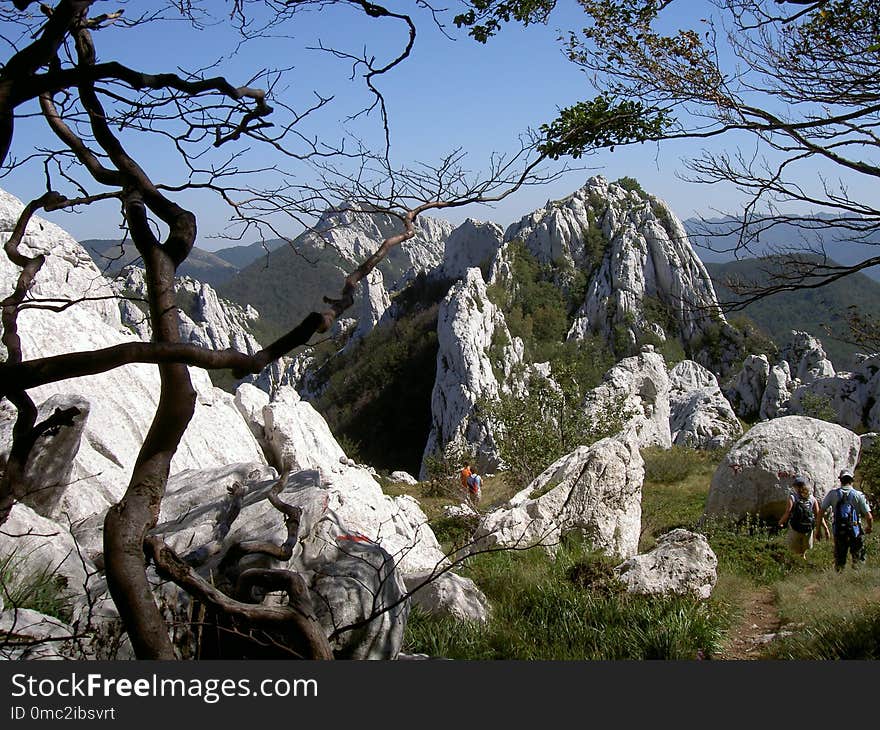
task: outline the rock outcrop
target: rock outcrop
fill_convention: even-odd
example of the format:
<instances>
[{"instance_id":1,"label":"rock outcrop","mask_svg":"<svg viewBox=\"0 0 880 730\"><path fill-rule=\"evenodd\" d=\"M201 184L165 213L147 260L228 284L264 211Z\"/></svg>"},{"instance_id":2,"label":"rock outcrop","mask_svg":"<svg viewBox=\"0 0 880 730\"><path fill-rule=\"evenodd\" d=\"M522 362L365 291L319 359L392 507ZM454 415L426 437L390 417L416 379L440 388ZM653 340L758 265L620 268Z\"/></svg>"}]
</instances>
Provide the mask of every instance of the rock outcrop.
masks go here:
<instances>
[{"instance_id":1,"label":"rock outcrop","mask_svg":"<svg viewBox=\"0 0 880 730\"><path fill-rule=\"evenodd\" d=\"M860 441L856 434L838 425L802 416L786 416L757 424L735 443L713 474L704 513L708 516L727 516L737 519L750 515L777 521L784 512L794 476L799 475L805 477L814 495L821 499L837 482L837 477L842 468L854 469L859 457Z\"/></svg>"},{"instance_id":2,"label":"rock outcrop","mask_svg":"<svg viewBox=\"0 0 880 730\"><path fill-rule=\"evenodd\" d=\"M411 604L430 614L440 616L447 616L463 621L485 623L489 620L491 609L487 598L471 579L448 572L437 577L430 573L412 574L405 577L406 589L411 592Z\"/></svg>"},{"instance_id":3,"label":"rock outcrop","mask_svg":"<svg viewBox=\"0 0 880 730\"><path fill-rule=\"evenodd\" d=\"M623 415L622 429L632 429L636 434L640 447L653 446L668 448L673 444L670 429L670 383L664 358L647 344L638 355L621 361L606 373L601 384L585 395L584 410L596 420Z\"/></svg>"},{"instance_id":4,"label":"rock outcrop","mask_svg":"<svg viewBox=\"0 0 880 730\"><path fill-rule=\"evenodd\" d=\"M725 447L737 439L742 433L742 427L729 402L722 393L714 374L694 361L685 360L673 367L669 374L670 428L672 441L675 445L701 449L715 449Z\"/></svg>"},{"instance_id":5,"label":"rock outcrop","mask_svg":"<svg viewBox=\"0 0 880 730\"><path fill-rule=\"evenodd\" d=\"M676 529L658 538L655 548L648 552L631 558L615 568L619 579L630 593L660 595L669 594L692 595L702 599L708 599L717 580L717 558L704 535L683 529Z\"/></svg>"},{"instance_id":6,"label":"rock outcrop","mask_svg":"<svg viewBox=\"0 0 880 730\"><path fill-rule=\"evenodd\" d=\"M500 459L491 424L479 410L480 400L493 398L506 389L515 387L514 370L522 363L523 347L521 340L511 337L502 313L488 298L480 269L470 268L463 280L452 287L441 305L438 315L437 335L439 346L435 384L432 393L432 425L425 449L420 478L425 479L426 460L441 453L453 459L457 453L472 453L481 471L494 471L499 465Z\"/></svg>"},{"instance_id":7,"label":"rock outcrop","mask_svg":"<svg viewBox=\"0 0 880 730\"><path fill-rule=\"evenodd\" d=\"M590 273L586 297L569 334L570 338L583 337L590 333L599 333L609 342L627 340L631 346L642 341L645 335L662 338L678 335L684 344L698 349L701 339L724 323L710 278L704 266L691 247L682 224L663 201L640 191L629 190L598 175L588 180L584 187L562 200L552 201L509 227L505 233L505 241L521 239L540 263L567 266ZM664 327L651 313L652 309L664 312L660 319L673 322L675 332L665 332Z\"/></svg>"},{"instance_id":8,"label":"rock outcrop","mask_svg":"<svg viewBox=\"0 0 880 730\"><path fill-rule=\"evenodd\" d=\"M154 413L159 391L159 377L155 365L132 364L92 376L63 381L31 389L30 396L39 404L54 396L73 397L88 402L88 414L70 474L69 483L44 516L59 517L66 513L74 522L104 509L122 495L135 460ZM80 298L86 291L91 296L107 296L108 300L83 302L61 312L32 309L22 311L18 320L24 358L28 359L78 351L89 351L135 341L135 336L123 326L111 286L103 278L86 252L59 228L37 217L31 220L22 250L27 254L46 253L46 263L37 275L33 291L36 296ZM190 368L197 399L194 417L172 462L172 471L217 466L233 461L262 461L262 452L232 402L230 394L213 387L205 370ZM22 205L4 192L0 198L0 236L8 235ZM0 296L5 296L15 285L19 269L0 256Z\"/></svg>"},{"instance_id":9,"label":"rock outcrop","mask_svg":"<svg viewBox=\"0 0 880 730\"><path fill-rule=\"evenodd\" d=\"M617 438L605 438L588 447L584 445L553 463L525 489L513 497L505 507L486 514L477 527L470 550L475 553L482 549L501 547L522 548L533 546L542 546L552 551L564 535L573 532L581 534L589 546L612 556L627 558L636 554L641 526L641 491L644 478L644 465L635 433L630 432Z\"/></svg>"},{"instance_id":10,"label":"rock outcrop","mask_svg":"<svg viewBox=\"0 0 880 730\"><path fill-rule=\"evenodd\" d=\"M827 356L819 339L805 332L799 331L792 331L790 335L790 341L782 350L781 357L789 366L792 378L797 379L802 384L807 384L819 378L834 377L835 371L833 364Z\"/></svg>"},{"instance_id":11,"label":"rock outcrop","mask_svg":"<svg viewBox=\"0 0 880 730\"><path fill-rule=\"evenodd\" d=\"M770 372L770 366L767 356L763 355L749 355L744 361L742 367L724 393L733 407L736 414L744 419L755 420L759 415Z\"/></svg>"},{"instance_id":12,"label":"rock outcrop","mask_svg":"<svg viewBox=\"0 0 880 730\"><path fill-rule=\"evenodd\" d=\"M444 249L442 264L440 265L438 274L442 279L457 280L465 277L468 269L479 268L487 277L491 263L501 247L504 235L502 229L496 224L491 222L485 223L468 218L450 234Z\"/></svg>"}]
</instances>

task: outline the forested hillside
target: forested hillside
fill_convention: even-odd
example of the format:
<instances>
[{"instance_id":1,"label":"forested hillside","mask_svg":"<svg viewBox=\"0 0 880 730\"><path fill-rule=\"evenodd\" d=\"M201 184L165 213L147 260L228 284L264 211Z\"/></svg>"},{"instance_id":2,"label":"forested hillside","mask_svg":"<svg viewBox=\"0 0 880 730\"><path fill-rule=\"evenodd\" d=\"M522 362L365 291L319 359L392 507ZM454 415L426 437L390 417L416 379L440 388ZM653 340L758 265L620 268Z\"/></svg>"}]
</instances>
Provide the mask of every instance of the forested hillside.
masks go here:
<instances>
[{"instance_id":1,"label":"forested hillside","mask_svg":"<svg viewBox=\"0 0 880 730\"><path fill-rule=\"evenodd\" d=\"M848 330L845 318L850 307L856 307L863 315L880 318L880 284L862 274L854 274L831 284L818 288L781 293L748 305L742 313L754 320L779 345L783 345L790 330L802 330L820 338L829 356L838 368L848 369L852 356L861 348L848 342ZM738 296L723 283L729 280L752 280L767 283L772 277L773 261L770 257L722 263L706 263L707 267L715 285L720 302L738 301ZM737 314L732 312L731 317L736 318Z\"/></svg>"}]
</instances>

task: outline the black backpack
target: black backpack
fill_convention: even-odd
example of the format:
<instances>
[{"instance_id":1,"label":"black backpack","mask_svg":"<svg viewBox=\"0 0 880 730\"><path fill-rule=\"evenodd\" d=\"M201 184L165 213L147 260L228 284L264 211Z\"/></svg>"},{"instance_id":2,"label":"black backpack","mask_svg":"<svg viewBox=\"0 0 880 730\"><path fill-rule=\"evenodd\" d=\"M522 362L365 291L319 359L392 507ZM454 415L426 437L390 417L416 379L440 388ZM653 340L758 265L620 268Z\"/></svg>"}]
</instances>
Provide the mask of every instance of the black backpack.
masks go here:
<instances>
[{"instance_id":1,"label":"black backpack","mask_svg":"<svg viewBox=\"0 0 880 730\"><path fill-rule=\"evenodd\" d=\"M807 534L813 531L815 527L815 517L811 497L801 498L797 495L791 495L795 500L789 516L789 526L795 531L800 533Z\"/></svg>"},{"instance_id":2,"label":"black backpack","mask_svg":"<svg viewBox=\"0 0 880 730\"><path fill-rule=\"evenodd\" d=\"M839 535L846 534L855 537L859 536L860 526L860 520L857 508L851 498L853 494L853 490L845 490L838 488L838 500L834 508L834 532Z\"/></svg>"}]
</instances>

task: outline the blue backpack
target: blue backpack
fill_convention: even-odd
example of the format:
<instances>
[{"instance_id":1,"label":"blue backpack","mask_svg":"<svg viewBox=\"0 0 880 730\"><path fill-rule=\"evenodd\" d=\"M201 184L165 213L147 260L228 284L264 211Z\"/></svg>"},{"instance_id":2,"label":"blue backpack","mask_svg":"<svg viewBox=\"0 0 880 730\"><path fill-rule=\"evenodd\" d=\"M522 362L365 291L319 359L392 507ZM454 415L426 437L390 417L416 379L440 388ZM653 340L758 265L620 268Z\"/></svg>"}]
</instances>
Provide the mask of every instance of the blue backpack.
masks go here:
<instances>
[{"instance_id":1,"label":"blue backpack","mask_svg":"<svg viewBox=\"0 0 880 730\"><path fill-rule=\"evenodd\" d=\"M857 508L852 500L853 490L844 490L838 487L838 500L834 508L834 530L835 534L840 535L845 534L856 538L860 533L860 520Z\"/></svg>"}]
</instances>

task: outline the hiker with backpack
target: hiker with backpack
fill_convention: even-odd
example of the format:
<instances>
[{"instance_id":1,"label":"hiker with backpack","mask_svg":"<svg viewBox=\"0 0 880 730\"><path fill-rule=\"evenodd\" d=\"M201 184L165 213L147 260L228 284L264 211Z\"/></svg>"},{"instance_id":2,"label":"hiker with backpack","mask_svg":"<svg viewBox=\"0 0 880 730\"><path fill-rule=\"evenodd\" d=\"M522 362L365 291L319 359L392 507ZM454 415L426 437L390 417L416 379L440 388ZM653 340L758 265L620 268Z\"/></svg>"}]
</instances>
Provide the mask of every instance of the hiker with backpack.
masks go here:
<instances>
[{"instance_id":1,"label":"hiker with backpack","mask_svg":"<svg viewBox=\"0 0 880 730\"><path fill-rule=\"evenodd\" d=\"M853 473L848 470L842 470L839 476L840 486L829 491L822 501L821 506L822 511L833 509L833 529L835 569L841 571L846 566L847 556L851 555L853 567L865 560L865 551L864 535L873 532L873 517L864 494L853 487ZM865 517L866 527L861 526L861 517Z\"/></svg>"},{"instance_id":2,"label":"hiker with backpack","mask_svg":"<svg viewBox=\"0 0 880 730\"><path fill-rule=\"evenodd\" d=\"M471 504L474 508L479 504L482 494L482 480L475 468L471 467L472 473L467 479L468 491L468 496Z\"/></svg>"},{"instance_id":3,"label":"hiker with backpack","mask_svg":"<svg viewBox=\"0 0 880 730\"><path fill-rule=\"evenodd\" d=\"M786 510L779 522L779 528L788 523L787 543L792 551L806 561L806 552L813 547L815 537L821 539L823 531L826 537L830 536L829 528L820 509L818 499L812 495L805 478L797 475L793 482L794 491L790 494Z\"/></svg>"}]
</instances>

